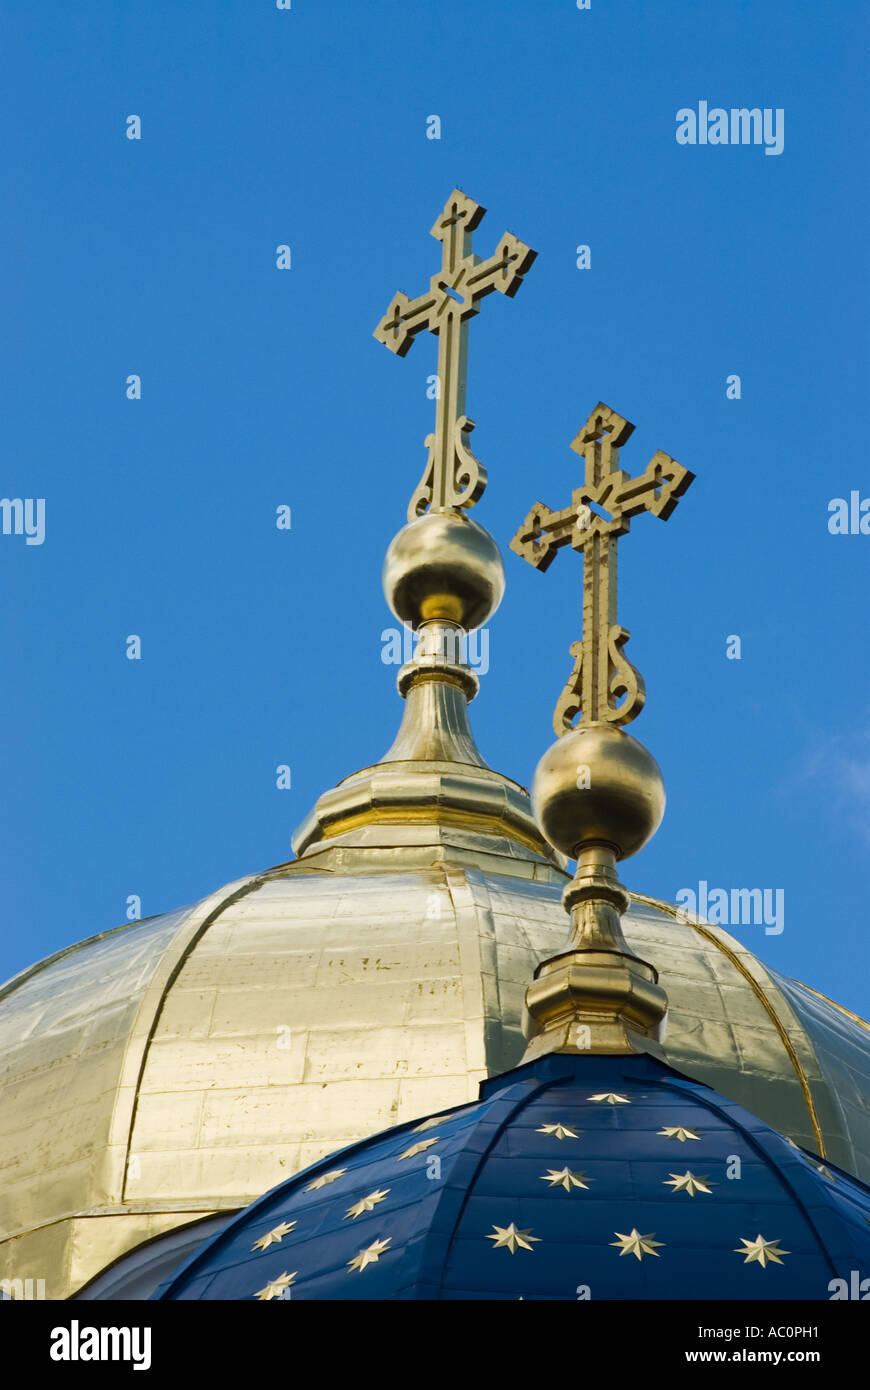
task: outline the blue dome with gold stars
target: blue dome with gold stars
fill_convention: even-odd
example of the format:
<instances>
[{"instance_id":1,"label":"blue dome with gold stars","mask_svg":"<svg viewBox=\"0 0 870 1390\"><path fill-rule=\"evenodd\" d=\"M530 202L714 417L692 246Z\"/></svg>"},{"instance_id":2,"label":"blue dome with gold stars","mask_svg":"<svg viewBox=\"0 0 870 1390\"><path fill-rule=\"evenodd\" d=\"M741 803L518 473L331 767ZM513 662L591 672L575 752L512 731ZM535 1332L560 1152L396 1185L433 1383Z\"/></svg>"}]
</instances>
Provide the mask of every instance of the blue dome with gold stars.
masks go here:
<instances>
[{"instance_id":1,"label":"blue dome with gold stars","mask_svg":"<svg viewBox=\"0 0 870 1390\"><path fill-rule=\"evenodd\" d=\"M275 1188L240 1214L175 1272L154 1297L170 1300L299 1299L501 1299L828 1300L849 1288L852 1272L870 1266L870 1189L843 1172L810 1156L740 1106L647 1056L610 1057L555 1054L484 1083L480 1100L412 1126L399 1126L346 1149Z\"/></svg>"}]
</instances>

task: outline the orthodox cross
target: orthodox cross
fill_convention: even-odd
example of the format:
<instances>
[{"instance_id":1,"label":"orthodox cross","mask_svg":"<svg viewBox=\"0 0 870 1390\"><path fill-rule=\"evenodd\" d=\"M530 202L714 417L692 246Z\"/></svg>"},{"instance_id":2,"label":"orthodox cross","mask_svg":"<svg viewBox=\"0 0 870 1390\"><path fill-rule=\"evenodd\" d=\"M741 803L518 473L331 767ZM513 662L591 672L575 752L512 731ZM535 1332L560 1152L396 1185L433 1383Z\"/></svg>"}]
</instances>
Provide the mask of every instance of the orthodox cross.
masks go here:
<instances>
[{"instance_id":1,"label":"orthodox cross","mask_svg":"<svg viewBox=\"0 0 870 1390\"><path fill-rule=\"evenodd\" d=\"M585 483L573 492L571 505L556 513L538 501L509 544L512 550L538 569L546 571L560 547L569 544L583 555L582 639L569 647L575 665L557 704L553 723L558 737L576 725L604 721L623 726L635 718L642 708L646 694L641 676L622 651L631 633L617 622L617 545L619 536L629 532L631 517L645 510L664 520L668 518L695 476L663 451L656 452L643 474L634 479L618 468L618 449L629 437L635 426L600 402L569 446L585 460Z\"/></svg>"},{"instance_id":2,"label":"orthodox cross","mask_svg":"<svg viewBox=\"0 0 870 1390\"><path fill-rule=\"evenodd\" d=\"M465 400L468 320L479 312L479 301L495 290L513 298L537 253L508 232L503 236L494 255L484 261L471 250L472 233L485 214L485 209L459 190L454 190L430 234L442 243L442 267L431 279L428 292L412 300L399 291L373 335L399 356L407 355L416 334L427 328L439 338L435 432L425 439L429 453L425 471L408 507L409 521L430 509L470 508L482 497L486 484L486 470L472 453L467 440L475 422L465 415Z\"/></svg>"}]
</instances>

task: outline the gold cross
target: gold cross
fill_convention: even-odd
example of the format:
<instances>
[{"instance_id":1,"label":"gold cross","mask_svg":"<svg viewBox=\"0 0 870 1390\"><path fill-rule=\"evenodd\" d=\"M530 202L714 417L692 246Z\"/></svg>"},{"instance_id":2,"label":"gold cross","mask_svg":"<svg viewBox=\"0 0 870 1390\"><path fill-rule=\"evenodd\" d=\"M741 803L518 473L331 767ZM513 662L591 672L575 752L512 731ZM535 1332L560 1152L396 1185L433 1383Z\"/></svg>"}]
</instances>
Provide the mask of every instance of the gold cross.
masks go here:
<instances>
[{"instance_id":1,"label":"gold cross","mask_svg":"<svg viewBox=\"0 0 870 1390\"><path fill-rule=\"evenodd\" d=\"M513 298L537 254L511 234L505 232L494 255L484 262L471 251L472 232L485 215L485 209L459 190L454 190L430 234L442 243L442 267L431 279L429 292L412 300L399 291L373 335L399 356L407 355L416 334L427 328L439 338L436 419L436 431L425 439L429 453L425 471L408 507L409 521L430 509L470 508L482 497L486 484L486 471L471 451L467 439L475 424L465 413L468 320L479 312L478 302L494 290Z\"/></svg>"},{"instance_id":2,"label":"gold cross","mask_svg":"<svg viewBox=\"0 0 870 1390\"><path fill-rule=\"evenodd\" d=\"M695 476L663 451L656 452L642 475L634 479L618 468L618 451L635 426L600 402L569 447L585 459L585 483L573 492L571 505L556 513L538 501L509 544L512 550L537 568L546 571L560 547L569 544L583 554L583 598L582 639L571 644L574 667L557 704L553 722L557 737L566 733L576 724L604 721L623 726L635 718L644 705L645 693L641 675L622 652L630 633L617 622L617 541L630 530L630 518L644 510L667 520Z\"/></svg>"}]
</instances>

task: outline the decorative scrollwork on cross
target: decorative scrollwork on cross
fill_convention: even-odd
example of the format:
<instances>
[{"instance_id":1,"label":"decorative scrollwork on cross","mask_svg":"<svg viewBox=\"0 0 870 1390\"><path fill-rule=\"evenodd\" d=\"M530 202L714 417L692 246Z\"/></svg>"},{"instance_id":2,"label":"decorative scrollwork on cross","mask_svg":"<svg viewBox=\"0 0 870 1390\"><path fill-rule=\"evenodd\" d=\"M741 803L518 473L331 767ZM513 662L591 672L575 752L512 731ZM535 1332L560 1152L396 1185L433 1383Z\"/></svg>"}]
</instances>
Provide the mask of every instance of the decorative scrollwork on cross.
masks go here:
<instances>
[{"instance_id":1,"label":"decorative scrollwork on cross","mask_svg":"<svg viewBox=\"0 0 870 1390\"><path fill-rule=\"evenodd\" d=\"M617 541L630 530L630 518L644 510L667 520L695 476L663 451L656 452L643 474L634 479L618 468L618 451L635 426L600 402L570 445L585 461L585 481L572 495L571 505L557 512L537 501L509 544L512 550L538 569L546 571L560 548L569 544L583 555L582 640L572 643L570 652L575 664L554 711L554 730L559 737L579 723L602 721L623 725L634 719L643 707L645 692L642 677L622 651L631 634L617 622Z\"/></svg>"}]
</instances>

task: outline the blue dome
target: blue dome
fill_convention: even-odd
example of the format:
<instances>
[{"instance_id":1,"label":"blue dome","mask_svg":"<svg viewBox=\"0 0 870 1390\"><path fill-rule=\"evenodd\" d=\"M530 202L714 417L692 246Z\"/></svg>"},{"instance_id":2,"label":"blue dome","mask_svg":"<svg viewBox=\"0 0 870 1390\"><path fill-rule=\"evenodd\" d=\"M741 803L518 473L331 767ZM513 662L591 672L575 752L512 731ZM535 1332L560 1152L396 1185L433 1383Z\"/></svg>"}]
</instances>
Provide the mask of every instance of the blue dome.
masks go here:
<instances>
[{"instance_id":1,"label":"blue dome","mask_svg":"<svg viewBox=\"0 0 870 1390\"><path fill-rule=\"evenodd\" d=\"M838 1287L831 1282L870 1268L870 1188L801 1151L746 1110L650 1058L552 1055L483 1084L481 1100L415 1125L400 1126L345 1149L290 1179L244 1210L175 1272L154 1297L171 1300L230 1299L665 1299L830 1299Z\"/></svg>"}]
</instances>

